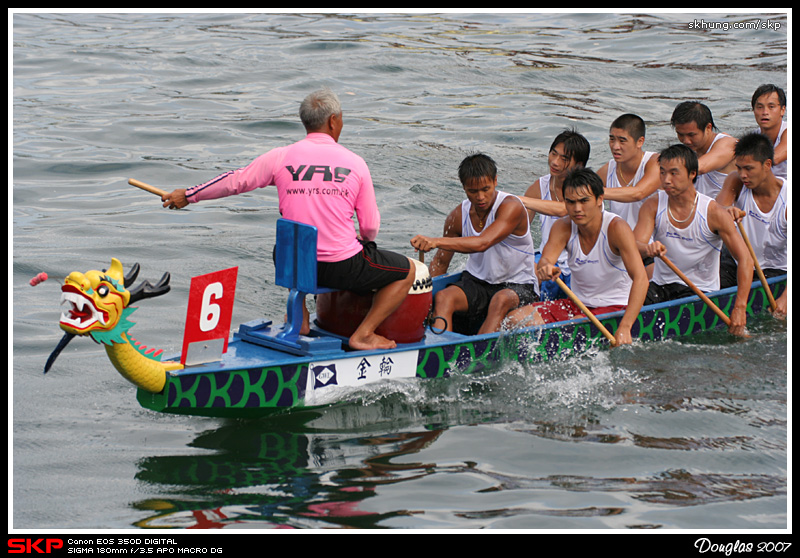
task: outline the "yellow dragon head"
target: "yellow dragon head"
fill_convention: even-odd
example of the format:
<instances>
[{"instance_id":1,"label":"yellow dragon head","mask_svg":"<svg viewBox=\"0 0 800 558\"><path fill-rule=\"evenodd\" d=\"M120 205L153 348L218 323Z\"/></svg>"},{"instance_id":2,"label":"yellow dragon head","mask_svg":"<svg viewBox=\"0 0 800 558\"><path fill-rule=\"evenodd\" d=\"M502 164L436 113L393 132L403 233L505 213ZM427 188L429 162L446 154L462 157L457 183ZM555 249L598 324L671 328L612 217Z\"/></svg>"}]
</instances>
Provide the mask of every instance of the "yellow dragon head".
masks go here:
<instances>
[{"instance_id":1,"label":"yellow dragon head","mask_svg":"<svg viewBox=\"0 0 800 558\"><path fill-rule=\"evenodd\" d=\"M101 341L122 322L123 316L128 316L125 310L130 303L131 293L125 288L126 280L123 275L121 263L116 259L112 259L112 264L108 271L89 270L85 273L73 272L66 278L62 290L61 305L67 305L61 316L60 327L69 334L78 335L92 335L96 341Z\"/></svg>"},{"instance_id":2,"label":"yellow dragon head","mask_svg":"<svg viewBox=\"0 0 800 558\"><path fill-rule=\"evenodd\" d=\"M126 287L134 282L139 272L139 264L134 264L128 275L124 275L122 264L116 258L112 258L110 269L104 271L90 270L85 273L73 272L66 278L62 290L61 304L65 305L59 325L66 332L56 348L50 356L45 367L45 373L49 370L58 355L75 336L91 336L96 342L108 345L116 343L126 343L124 333L134 324L127 318L136 308L128 306L139 300L161 295L169 291L169 273L165 274L155 286L146 281L131 290Z\"/></svg>"}]
</instances>

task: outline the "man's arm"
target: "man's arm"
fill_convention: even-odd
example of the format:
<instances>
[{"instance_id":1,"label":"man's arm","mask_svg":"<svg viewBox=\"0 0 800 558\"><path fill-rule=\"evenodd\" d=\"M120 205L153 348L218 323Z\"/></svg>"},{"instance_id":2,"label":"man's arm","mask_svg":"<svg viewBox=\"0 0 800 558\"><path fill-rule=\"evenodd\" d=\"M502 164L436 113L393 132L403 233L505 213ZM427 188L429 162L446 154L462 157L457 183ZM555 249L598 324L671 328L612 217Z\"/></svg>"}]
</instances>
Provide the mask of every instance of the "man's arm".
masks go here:
<instances>
[{"instance_id":1,"label":"man's arm","mask_svg":"<svg viewBox=\"0 0 800 558\"><path fill-rule=\"evenodd\" d=\"M726 169L731 170L732 162L734 158L734 150L737 140L732 137L726 136L717 140L708 152L698 158L698 174L705 174L714 171L726 172Z\"/></svg>"},{"instance_id":2,"label":"man's arm","mask_svg":"<svg viewBox=\"0 0 800 558\"><path fill-rule=\"evenodd\" d=\"M618 344L632 344L631 328L638 318L648 290L649 280L633 232L627 222L620 218L616 218L609 225L608 232L610 248L621 257L628 274L633 281L629 292L628 303L624 314L615 333L615 337Z\"/></svg>"},{"instance_id":3,"label":"man's arm","mask_svg":"<svg viewBox=\"0 0 800 558\"><path fill-rule=\"evenodd\" d=\"M529 221L532 221L537 212L544 215L562 217L566 215L566 209L563 202L552 200L542 200L540 179L537 179L534 184L529 187L523 196L518 196L528 211Z\"/></svg>"},{"instance_id":4,"label":"man's arm","mask_svg":"<svg viewBox=\"0 0 800 558\"><path fill-rule=\"evenodd\" d=\"M777 307L773 313L774 316L780 318L784 318L788 316L788 282L784 291L776 301ZM788 221L788 207L785 212Z\"/></svg>"},{"instance_id":5,"label":"man's arm","mask_svg":"<svg viewBox=\"0 0 800 558\"><path fill-rule=\"evenodd\" d=\"M787 147L788 137L788 129L781 134L781 138L779 143L774 150L773 162L773 166L785 162L788 158L788 151Z\"/></svg>"},{"instance_id":6,"label":"man's arm","mask_svg":"<svg viewBox=\"0 0 800 558\"><path fill-rule=\"evenodd\" d=\"M378 234L381 222L381 218L377 203L374 187L369 170L364 163L364 167L360 173L362 178L357 197L354 205L354 209L358 223L358 231L361 238L367 241L374 241Z\"/></svg>"},{"instance_id":7,"label":"man's arm","mask_svg":"<svg viewBox=\"0 0 800 558\"><path fill-rule=\"evenodd\" d=\"M281 148L276 148L258 157L246 166L233 171L226 172L204 183L188 189L176 189L162 197L163 206L170 208L180 208L185 207L189 204L204 200L217 199L247 192L273 184L273 169L276 162L283 152Z\"/></svg>"},{"instance_id":8,"label":"man's arm","mask_svg":"<svg viewBox=\"0 0 800 558\"><path fill-rule=\"evenodd\" d=\"M660 170L657 156L651 156L645 166L645 171L642 177L634 186L628 187L613 187L604 189L604 199L609 201L624 202L628 203L641 201L647 198L657 191L660 186Z\"/></svg>"},{"instance_id":9,"label":"man's arm","mask_svg":"<svg viewBox=\"0 0 800 558\"><path fill-rule=\"evenodd\" d=\"M544 200L539 198L523 196L519 197L526 209L527 209L531 219L537 213L558 217L562 217L567 215L566 208L563 202L551 200Z\"/></svg>"},{"instance_id":10,"label":"man's arm","mask_svg":"<svg viewBox=\"0 0 800 558\"><path fill-rule=\"evenodd\" d=\"M709 202L708 214L709 226L711 230L720 236L731 254L737 262L737 295L735 304L731 312L731 323L728 330L735 335L743 335L746 324L746 312L751 284L753 281L754 263L749 251L730 214L716 202Z\"/></svg>"},{"instance_id":11,"label":"man's arm","mask_svg":"<svg viewBox=\"0 0 800 558\"><path fill-rule=\"evenodd\" d=\"M565 248L569 239L571 232L571 221L569 217L565 217L556 221L553 225L536 267L536 275L540 282L551 280L560 275L561 271L557 264L559 257Z\"/></svg>"},{"instance_id":12,"label":"man's arm","mask_svg":"<svg viewBox=\"0 0 800 558\"><path fill-rule=\"evenodd\" d=\"M653 233L655 225L655 216L658 206L658 198L655 196L646 200L640 209L636 226L633 231L635 241L641 258L646 258L659 256L666 253L666 248L660 241L651 242L651 237Z\"/></svg>"},{"instance_id":13,"label":"man's arm","mask_svg":"<svg viewBox=\"0 0 800 558\"><path fill-rule=\"evenodd\" d=\"M537 179L532 185L528 187L524 195L519 197L523 201L523 205L525 199L536 200L541 200L541 191L540 180L542 179ZM536 214L536 208L534 207L528 208L526 204L526 208L528 211L528 219L531 223Z\"/></svg>"},{"instance_id":14,"label":"man's arm","mask_svg":"<svg viewBox=\"0 0 800 558\"><path fill-rule=\"evenodd\" d=\"M514 232L520 226L527 223L527 214L525 208L512 197L508 197L500 205L495 215L495 219L491 224L484 228L478 236L464 237L459 234L459 236L427 237L419 234L410 240L413 247L426 252L435 248L462 253L474 253L483 252L501 241Z\"/></svg>"},{"instance_id":15,"label":"man's arm","mask_svg":"<svg viewBox=\"0 0 800 558\"><path fill-rule=\"evenodd\" d=\"M448 250L438 249L429 267L429 271L432 277L443 275L447 272L453 256L455 252ZM461 216L461 203L450 212L445 220L443 235L445 237L460 237L462 233ZM427 241L428 237L422 235L418 235L411 239L411 243L416 249L426 252L432 248L423 248L428 246Z\"/></svg>"},{"instance_id":16,"label":"man's arm","mask_svg":"<svg viewBox=\"0 0 800 558\"><path fill-rule=\"evenodd\" d=\"M718 205L727 211L735 221L740 220L744 213L734 205L738 199L743 187L743 184L739 176L738 171L734 171L727 175L723 184L715 199Z\"/></svg>"}]
</instances>

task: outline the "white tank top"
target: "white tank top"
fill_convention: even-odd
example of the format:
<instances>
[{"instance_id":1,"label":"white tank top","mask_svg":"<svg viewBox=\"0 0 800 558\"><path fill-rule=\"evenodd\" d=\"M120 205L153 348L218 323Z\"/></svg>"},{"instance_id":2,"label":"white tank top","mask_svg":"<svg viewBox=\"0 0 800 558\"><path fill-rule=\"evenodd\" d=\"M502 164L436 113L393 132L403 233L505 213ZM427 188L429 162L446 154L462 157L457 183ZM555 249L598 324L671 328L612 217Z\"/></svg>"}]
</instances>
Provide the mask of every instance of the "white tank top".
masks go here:
<instances>
[{"instance_id":1,"label":"white tank top","mask_svg":"<svg viewBox=\"0 0 800 558\"><path fill-rule=\"evenodd\" d=\"M780 178L787 179L787 166L788 161L784 161L778 165L773 164L772 169L774 175ZM782 121L781 127L778 135L774 143L773 148L776 149L780 143L782 134L788 129L788 124L786 121ZM757 128L753 131L756 133L762 133L760 128Z\"/></svg>"},{"instance_id":2,"label":"white tank top","mask_svg":"<svg viewBox=\"0 0 800 558\"><path fill-rule=\"evenodd\" d=\"M754 199L751 189L743 187L735 205L735 206L747 213L742 222L760 266L764 269L787 269L787 232L785 227L786 217L786 209L787 181L780 179L782 183L782 188L771 210L765 213L760 210ZM775 223L782 218L784 223L782 231L780 223ZM768 258L766 251L767 246L771 246Z\"/></svg>"},{"instance_id":3,"label":"white tank top","mask_svg":"<svg viewBox=\"0 0 800 558\"><path fill-rule=\"evenodd\" d=\"M609 209L612 213L616 214L625 219L632 229L636 227L639 211L645 199L635 202L627 202L609 201ZM617 166L617 162L612 159L609 161L606 182L606 188L621 187L625 187L620 183L616 172ZM645 152L640 164L632 180L628 186L635 186L644 175L645 167L648 160L655 154L652 152Z\"/></svg>"},{"instance_id":4,"label":"white tank top","mask_svg":"<svg viewBox=\"0 0 800 558\"><path fill-rule=\"evenodd\" d=\"M538 294L538 283L534 274L535 256L529 223L528 222L526 233L519 236L511 234L502 241L483 252L469 254L466 269L472 275L491 284L513 283L524 284L535 284ZM474 230L469 214L471 204L468 200L464 200L461 207L462 213L462 237L480 236L478 232ZM502 202L507 197L511 197L518 203L523 204L517 197L498 190L495 202L487 216L484 229L494 222L497 210Z\"/></svg>"},{"instance_id":5,"label":"white tank top","mask_svg":"<svg viewBox=\"0 0 800 558\"><path fill-rule=\"evenodd\" d=\"M788 272L787 257L787 226L786 207L784 206L770 225L769 234L764 247L764 261L759 263L763 269L781 269Z\"/></svg>"},{"instance_id":6,"label":"white tank top","mask_svg":"<svg viewBox=\"0 0 800 558\"><path fill-rule=\"evenodd\" d=\"M666 256L703 292L719 290L719 272L720 254L723 243L721 238L710 230L707 218L708 206L712 199L702 194L698 195L697 205L691 223L684 229L677 228L670 221L668 215L668 195L662 190L658 190L659 201L652 240L660 241L667 249ZM683 282L660 258L656 257L652 281L660 285Z\"/></svg>"},{"instance_id":7,"label":"white tank top","mask_svg":"<svg viewBox=\"0 0 800 558\"><path fill-rule=\"evenodd\" d=\"M572 223L572 231L567 246L571 276L571 288L577 297L588 307L593 308L617 305L627 305L632 282L621 257L613 253L608 242L608 227L612 220L620 217L609 211L603 211L603 221L599 235L594 245L588 254L584 254L580 241L577 224Z\"/></svg>"},{"instance_id":8,"label":"white tank top","mask_svg":"<svg viewBox=\"0 0 800 558\"><path fill-rule=\"evenodd\" d=\"M721 188L727 175L727 174L716 170L703 174L698 174L698 175L695 181L695 189L702 194L715 199ZM718 140L725 137L731 137L726 134L718 133L715 137L709 149L709 151Z\"/></svg>"},{"instance_id":9,"label":"white tank top","mask_svg":"<svg viewBox=\"0 0 800 558\"><path fill-rule=\"evenodd\" d=\"M542 251L549 237L550 231L553 225L561 217L547 215L539 213L538 216L540 222L541 242L538 250ZM551 174L540 177L539 182L541 193L541 199L546 200L552 200L550 186ZM562 274L566 275L570 274L568 265L566 248L564 248L558 258L557 265L561 270Z\"/></svg>"}]
</instances>

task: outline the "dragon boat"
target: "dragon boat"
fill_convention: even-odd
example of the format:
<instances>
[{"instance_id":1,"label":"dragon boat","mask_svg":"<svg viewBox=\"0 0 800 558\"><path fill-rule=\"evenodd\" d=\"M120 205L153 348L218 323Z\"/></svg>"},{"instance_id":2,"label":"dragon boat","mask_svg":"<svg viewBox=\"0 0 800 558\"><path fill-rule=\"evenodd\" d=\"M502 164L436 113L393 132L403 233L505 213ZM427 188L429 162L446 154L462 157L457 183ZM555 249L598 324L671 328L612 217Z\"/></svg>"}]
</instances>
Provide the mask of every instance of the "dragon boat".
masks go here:
<instances>
[{"instance_id":1,"label":"dragon boat","mask_svg":"<svg viewBox=\"0 0 800 558\"><path fill-rule=\"evenodd\" d=\"M138 388L137 398L142 407L159 412L213 417L256 418L299 409L327 405L350 398L365 384L403 378L435 379L458 373L474 373L510 360L532 364L579 355L594 347L602 348L610 343L595 323L583 317L563 322L480 335L470 335L441 330L429 314L434 294L459 278L459 273L431 278L424 264L417 264L417 281L402 306L380 326L378 332L397 341L397 347L389 350L349 350L346 341L370 304L369 296L321 288L316 285L316 228L279 218L276 245L276 284L288 290L286 317L281 324L263 318L241 324L231 336L229 322L234 296L236 267L192 279L182 353L166 357L163 352L146 349L127 334L133 323L129 318L137 301L166 294L170 290L168 272L155 285L147 281L134 285L140 267L135 263L126 275L119 260L113 259L108 270L70 273L62 287L62 304L67 305L59 325L66 332L44 367L47 373L64 346L76 336L88 336L104 346L114 367ZM723 320L698 296L643 307L631 334L640 341L657 341L726 327ZM787 275L752 284L747 307L748 317L765 312L787 286ZM707 295L728 316L736 298L736 286ZM317 296L316 313L310 316L311 331L301 335L302 309L306 295ZM596 316L604 327L614 332L624 311Z\"/></svg>"}]
</instances>

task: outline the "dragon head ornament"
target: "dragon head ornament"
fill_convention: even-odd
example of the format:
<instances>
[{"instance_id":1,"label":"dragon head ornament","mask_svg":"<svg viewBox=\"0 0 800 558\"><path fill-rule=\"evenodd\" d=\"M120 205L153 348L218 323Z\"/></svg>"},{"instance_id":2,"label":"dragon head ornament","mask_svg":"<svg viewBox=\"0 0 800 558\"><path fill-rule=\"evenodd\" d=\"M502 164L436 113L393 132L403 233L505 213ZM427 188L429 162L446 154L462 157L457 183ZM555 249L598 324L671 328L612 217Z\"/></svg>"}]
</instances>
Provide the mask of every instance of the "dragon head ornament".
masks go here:
<instances>
[{"instance_id":1,"label":"dragon head ornament","mask_svg":"<svg viewBox=\"0 0 800 558\"><path fill-rule=\"evenodd\" d=\"M137 385L151 391L159 391L163 385L163 379L158 377L166 368L162 365L157 367L156 377L142 380L138 377L142 367L150 368L150 362L142 363L139 358L145 358L150 361L158 361L132 345L126 333L134 324L128 318L136 309L131 304L143 299L162 295L168 292L170 276L166 272L157 284L153 285L146 281L130 289L126 287L135 281L139 271L139 264L134 264L127 276L123 272L123 267L119 260L112 258L111 265L107 271L90 270L85 273L73 272L68 275L62 287L61 303L64 307L59 325L65 334L48 359L44 371L48 371L60 353L75 336L89 336L95 341L104 345L115 367L127 378Z\"/></svg>"}]
</instances>

